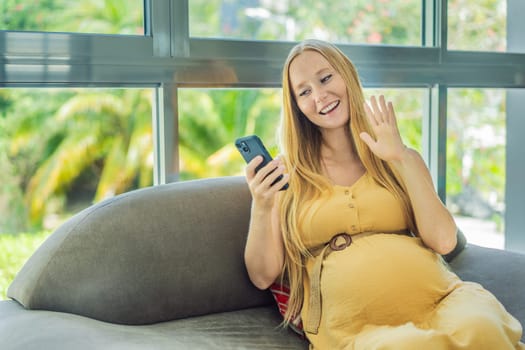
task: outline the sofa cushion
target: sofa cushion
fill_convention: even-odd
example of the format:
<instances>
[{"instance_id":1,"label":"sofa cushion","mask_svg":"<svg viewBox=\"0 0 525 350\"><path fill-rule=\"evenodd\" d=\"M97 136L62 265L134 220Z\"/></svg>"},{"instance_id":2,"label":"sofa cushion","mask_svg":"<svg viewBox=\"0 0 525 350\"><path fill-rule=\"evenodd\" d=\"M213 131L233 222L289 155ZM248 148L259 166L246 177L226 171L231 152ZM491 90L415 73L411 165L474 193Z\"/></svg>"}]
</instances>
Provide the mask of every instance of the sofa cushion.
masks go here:
<instances>
[{"instance_id":1,"label":"sofa cushion","mask_svg":"<svg viewBox=\"0 0 525 350\"><path fill-rule=\"evenodd\" d=\"M117 196L86 209L70 219L55 231L30 258L15 278L8 290L8 295L29 309L41 309L78 314L109 322L127 324L146 324L211 313L240 309L272 303L271 294L256 289L249 280L242 260L249 218L251 197L244 177L225 177L174 183L142 189Z\"/></svg>"},{"instance_id":2,"label":"sofa cushion","mask_svg":"<svg viewBox=\"0 0 525 350\"><path fill-rule=\"evenodd\" d=\"M123 350L199 350L248 349L253 350L262 349L305 350L309 348L306 341L290 331L279 327L280 317L274 306L260 307L183 319L151 325L120 325L107 323L76 315L49 311L27 311L14 301L0 301L0 349L5 350L39 350L43 349L64 350L87 350L100 349Z\"/></svg>"}]
</instances>

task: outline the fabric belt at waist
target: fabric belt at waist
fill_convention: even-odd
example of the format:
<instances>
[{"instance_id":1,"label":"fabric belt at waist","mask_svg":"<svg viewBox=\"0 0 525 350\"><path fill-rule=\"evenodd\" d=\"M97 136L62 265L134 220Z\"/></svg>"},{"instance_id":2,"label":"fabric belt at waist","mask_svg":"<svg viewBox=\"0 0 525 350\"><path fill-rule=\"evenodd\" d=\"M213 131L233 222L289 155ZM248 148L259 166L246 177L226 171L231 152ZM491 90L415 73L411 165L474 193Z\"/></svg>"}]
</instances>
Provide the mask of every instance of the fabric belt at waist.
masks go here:
<instances>
[{"instance_id":1,"label":"fabric belt at waist","mask_svg":"<svg viewBox=\"0 0 525 350\"><path fill-rule=\"evenodd\" d=\"M315 258L313 269L310 278L310 294L308 302L309 304L307 320L303 320L304 331L317 335L321 317L321 299L320 280L323 261L330 252L343 250L352 244L354 240L375 234L381 233L392 234L411 235L410 231L402 230L404 231L386 232L366 232L350 235L346 233L340 233L336 235L327 243L309 251Z\"/></svg>"}]
</instances>

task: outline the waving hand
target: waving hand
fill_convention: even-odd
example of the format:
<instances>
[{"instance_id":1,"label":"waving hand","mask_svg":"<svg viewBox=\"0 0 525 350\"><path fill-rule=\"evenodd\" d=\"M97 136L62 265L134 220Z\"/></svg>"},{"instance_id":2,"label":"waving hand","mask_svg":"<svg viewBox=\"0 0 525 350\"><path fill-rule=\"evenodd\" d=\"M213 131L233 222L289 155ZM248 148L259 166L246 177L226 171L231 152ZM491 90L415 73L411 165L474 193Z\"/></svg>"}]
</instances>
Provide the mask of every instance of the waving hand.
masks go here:
<instances>
[{"instance_id":1,"label":"waving hand","mask_svg":"<svg viewBox=\"0 0 525 350\"><path fill-rule=\"evenodd\" d=\"M380 158L386 161L392 161L399 160L406 148L402 141L397 124L394 110L391 102L386 103L383 95L381 95L378 102L373 95L370 100L370 104L365 103L364 107L371 126L376 137L375 141L372 136L365 131L360 134L361 139L368 145L372 152Z\"/></svg>"}]
</instances>

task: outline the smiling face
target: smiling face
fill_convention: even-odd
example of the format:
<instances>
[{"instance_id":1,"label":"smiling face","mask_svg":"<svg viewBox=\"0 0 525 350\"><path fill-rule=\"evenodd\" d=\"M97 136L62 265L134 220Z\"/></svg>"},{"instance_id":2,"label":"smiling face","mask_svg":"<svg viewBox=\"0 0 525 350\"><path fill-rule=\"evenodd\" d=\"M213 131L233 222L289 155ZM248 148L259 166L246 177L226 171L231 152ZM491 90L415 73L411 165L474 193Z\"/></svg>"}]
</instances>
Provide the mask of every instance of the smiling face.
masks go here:
<instances>
[{"instance_id":1,"label":"smiling face","mask_svg":"<svg viewBox=\"0 0 525 350\"><path fill-rule=\"evenodd\" d=\"M292 91L298 106L302 113L313 123L323 130L342 128L348 128L349 112L349 106L347 92L347 88L343 79L340 75L320 53L312 50L306 50L294 58L289 67L289 78Z\"/></svg>"}]
</instances>

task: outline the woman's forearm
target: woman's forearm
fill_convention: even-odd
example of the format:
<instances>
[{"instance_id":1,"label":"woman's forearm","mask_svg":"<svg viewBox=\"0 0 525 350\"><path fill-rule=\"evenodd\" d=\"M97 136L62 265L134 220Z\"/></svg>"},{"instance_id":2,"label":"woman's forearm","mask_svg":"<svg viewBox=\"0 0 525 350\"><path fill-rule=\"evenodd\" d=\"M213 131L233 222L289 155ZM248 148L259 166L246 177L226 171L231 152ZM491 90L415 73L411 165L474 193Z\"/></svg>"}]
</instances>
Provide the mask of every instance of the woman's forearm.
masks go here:
<instances>
[{"instance_id":1,"label":"woman's forearm","mask_svg":"<svg viewBox=\"0 0 525 350\"><path fill-rule=\"evenodd\" d=\"M270 210L259 208L254 203L252 206L250 224L244 256L245 262L250 279L255 286L261 289L265 289L269 287L282 272L284 260L284 249L282 239L279 228L277 212L275 208Z\"/></svg>"},{"instance_id":2,"label":"woman's forearm","mask_svg":"<svg viewBox=\"0 0 525 350\"><path fill-rule=\"evenodd\" d=\"M420 155L414 150L407 148L401 157L398 160L390 162L400 176L407 190L411 202L420 236L424 243L429 247L441 254L449 253L456 246L456 232L457 228L453 218L436 193L429 171Z\"/></svg>"}]
</instances>

